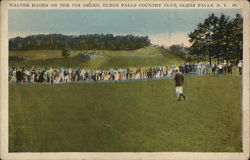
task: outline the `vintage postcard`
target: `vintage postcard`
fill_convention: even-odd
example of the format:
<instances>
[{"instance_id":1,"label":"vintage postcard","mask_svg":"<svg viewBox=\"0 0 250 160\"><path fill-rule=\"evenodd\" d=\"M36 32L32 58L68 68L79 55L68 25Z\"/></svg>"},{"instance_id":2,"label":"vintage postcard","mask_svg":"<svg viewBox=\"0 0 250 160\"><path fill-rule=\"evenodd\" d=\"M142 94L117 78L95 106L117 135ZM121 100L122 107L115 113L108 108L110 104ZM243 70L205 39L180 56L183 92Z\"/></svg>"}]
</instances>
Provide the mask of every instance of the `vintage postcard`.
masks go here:
<instances>
[{"instance_id":1,"label":"vintage postcard","mask_svg":"<svg viewBox=\"0 0 250 160\"><path fill-rule=\"evenodd\" d=\"M249 28L249 1L175 1L171 0L147 1L102 0L64 1L32 1L28 0L18 1L5 0L1 2L1 62L0 73L1 135L1 153L0 158L4 160L37 159L141 159L203 159L245 160L249 158Z\"/></svg>"}]
</instances>

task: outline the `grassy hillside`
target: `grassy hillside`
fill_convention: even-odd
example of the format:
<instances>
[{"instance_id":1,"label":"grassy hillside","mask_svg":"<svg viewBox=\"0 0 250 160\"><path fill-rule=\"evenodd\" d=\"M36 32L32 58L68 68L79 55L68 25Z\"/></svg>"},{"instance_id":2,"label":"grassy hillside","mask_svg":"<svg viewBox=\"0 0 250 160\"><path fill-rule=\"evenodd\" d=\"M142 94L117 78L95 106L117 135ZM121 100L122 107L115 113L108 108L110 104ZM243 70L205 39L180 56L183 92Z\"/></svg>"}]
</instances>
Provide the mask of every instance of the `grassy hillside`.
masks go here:
<instances>
[{"instance_id":1,"label":"grassy hillside","mask_svg":"<svg viewBox=\"0 0 250 160\"><path fill-rule=\"evenodd\" d=\"M153 66L171 64L181 64L185 61L181 58L173 55L169 53L168 55L163 57L162 52L159 48L155 47L147 47L136 50L132 51L125 50L127 51L117 51L99 50L95 51L89 50L83 52L90 54L100 55L101 57L93 59L87 60L89 61L77 57L79 51L72 51L71 56L67 58L62 58L60 50L46 50L24 51L10 51L9 54L10 58L9 65L15 67L29 67L33 66L42 67L77 67L94 68L127 67L149 66ZM13 57L18 57L24 60L12 60Z\"/></svg>"},{"instance_id":2,"label":"grassy hillside","mask_svg":"<svg viewBox=\"0 0 250 160\"><path fill-rule=\"evenodd\" d=\"M174 93L173 79L162 80L131 82L105 83L83 84L65 84L54 86L41 84L31 85L10 85L9 90L9 152L16 152L122 152L126 151L133 152L168 152L176 151L209 152L237 152L242 151L241 130L241 78L237 75L229 75L221 77L213 76L200 76L186 77L184 91L187 97L186 101L177 102Z\"/></svg>"}]
</instances>

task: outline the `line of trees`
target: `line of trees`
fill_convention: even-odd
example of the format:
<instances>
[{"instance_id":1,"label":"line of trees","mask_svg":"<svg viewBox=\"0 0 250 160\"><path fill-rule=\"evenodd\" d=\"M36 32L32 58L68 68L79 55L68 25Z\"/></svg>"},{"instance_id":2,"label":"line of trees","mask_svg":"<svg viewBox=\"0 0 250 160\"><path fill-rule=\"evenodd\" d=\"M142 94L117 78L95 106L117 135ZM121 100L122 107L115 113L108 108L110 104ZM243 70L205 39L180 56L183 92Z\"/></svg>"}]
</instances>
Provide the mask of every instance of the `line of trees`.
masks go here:
<instances>
[{"instance_id":1,"label":"line of trees","mask_svg":"<svg viewBox=\"0 0 250 160\"><path fill-rule=\"evenodd\" d=\"M77 36L58 34L41 34L39 35L31 35L23 38L19 37L13 38L9 40L9 50L27 50L50 49L62 49L68 47L73 50L92 50L96 49L107 50L132 50L142 48L150 45L150 39L146 36L124 35L102 34L90 34Z\"/></svg>"},{"instance_id":2,"label":"line of trees","mask_svg":"<svg viewBox=\"0 0 250 160\"><path fill-rule=\"evenodd\" d=\"M231 18L223 14L219 17L212 13L205 19L203 23L199 23L194 31L188 34L190 40L189 40L192 44L189 50L189 54L194 55L197 57L208 57L210 64L212 59L216 59L218 63L219 62L225 60L235 62L237 62L243 58L243 19L240 14L236 14L236 18Z\"/></svg>"}]
</instances>

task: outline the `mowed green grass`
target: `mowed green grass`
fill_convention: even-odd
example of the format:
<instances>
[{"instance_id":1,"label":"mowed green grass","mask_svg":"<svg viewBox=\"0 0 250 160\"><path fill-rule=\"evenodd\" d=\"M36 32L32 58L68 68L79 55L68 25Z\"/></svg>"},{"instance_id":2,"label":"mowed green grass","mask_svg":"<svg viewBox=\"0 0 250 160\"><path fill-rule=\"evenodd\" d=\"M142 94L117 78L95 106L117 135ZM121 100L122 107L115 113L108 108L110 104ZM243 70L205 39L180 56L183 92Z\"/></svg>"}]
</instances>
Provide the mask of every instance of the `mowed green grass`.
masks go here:
<instances>
[{"instance_id":1,"label":"mowed green grass","mask_svg":"<svg viewBox=\"0 0 250 160\"><path fill-rule=\"evenodd\" d=\"M175 152L179 151L188 152L242 152L241 113L241 95L242 88L241 77L237 75L219 76L195 76L185 77L185 84L184 91L187 98L186 101L176 101L177 97L174 94L174 85L172 79L131 82L79 84L63 84L55 86L42 84L30 85L9 85L9 151L12 152Z\"/></svg>"},{"instance_id":2,"label":"mowed green grass","mask_svg":"<svg viewBox=\"0 0 250 160\"><path fill-rule=\"evenodd\" d=\"M16 61L12 60L9 61L10 66L15 67L33 67L31 66L48 68L51 67L70 67L77 68L75 67L94 69L116 68L137 67L148 66L152 66L178 64L183 64L184 60L177 56L173 55L169 53L163 56L162 52L159 48L155 47L147 47L132 51L126 50L120 51L98 50L94 51L92 50L82 51L85 53L93 54L97 55L101 55L102 57L91 59L87 61L76 57L80 51L72 51L70 57L66 58L62 57L60 50L44 50L22 51L10 51L9 54L10 57L17 56L21 57L25 60L20 61Z\"/></svg>"}]
</instances>

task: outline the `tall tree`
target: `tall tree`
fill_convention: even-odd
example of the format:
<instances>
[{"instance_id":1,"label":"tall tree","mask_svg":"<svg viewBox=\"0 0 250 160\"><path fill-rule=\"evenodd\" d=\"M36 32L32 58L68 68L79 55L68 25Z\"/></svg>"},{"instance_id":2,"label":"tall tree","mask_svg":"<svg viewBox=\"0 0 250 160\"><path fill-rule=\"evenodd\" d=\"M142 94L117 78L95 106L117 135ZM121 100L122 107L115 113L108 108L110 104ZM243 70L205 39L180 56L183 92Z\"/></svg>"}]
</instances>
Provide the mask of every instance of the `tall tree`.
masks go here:
<instances>
[{"instance_id":1,"label":"tall tree","mask_svg":"<svg viewBox=\"0 0 250 160\"><path fill-rule=\"evenodd\" d=\"M70 48L66 48L66 47L62 49L62 53L61 51L63 57L68 58L66 57L70 56Z\"/></svg>"},{"instance_id":2,"label":"tall tree","mask_svg":"<svg viewBox=\"0 0 250 160\"><path fill-rule=\"evenodd\" d=\"M219 17L215 16L215 14L210 14L204 21L203 23L199 23L194 31L188 34L190 40L189 40L192 44L190 48L190 54L194 55L198 57L208 57L210 64L212 59L217 59L218 62L222 60L233 61L238 61L242 56L242 31L243 33L242 26L242 18L238 13L234 19L230 19L230 17L223 14Z\"/></svg>"}]
</instances>

